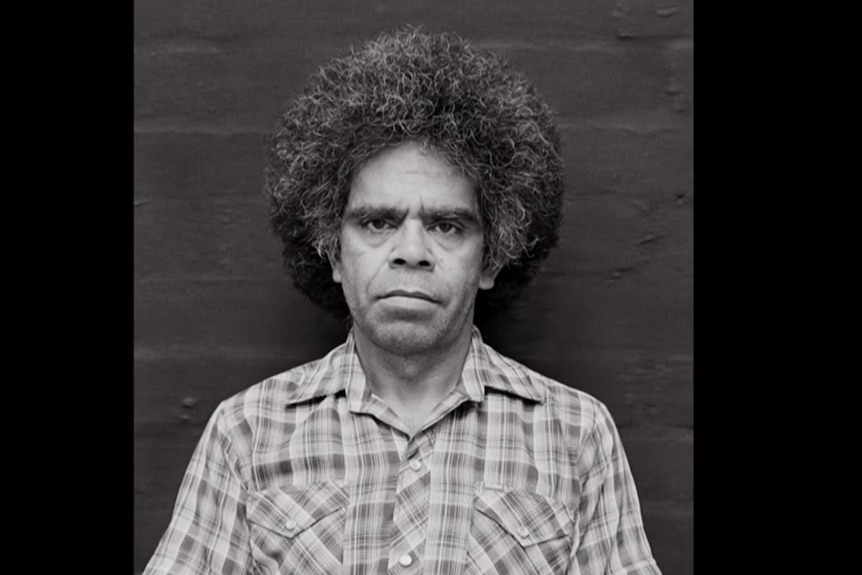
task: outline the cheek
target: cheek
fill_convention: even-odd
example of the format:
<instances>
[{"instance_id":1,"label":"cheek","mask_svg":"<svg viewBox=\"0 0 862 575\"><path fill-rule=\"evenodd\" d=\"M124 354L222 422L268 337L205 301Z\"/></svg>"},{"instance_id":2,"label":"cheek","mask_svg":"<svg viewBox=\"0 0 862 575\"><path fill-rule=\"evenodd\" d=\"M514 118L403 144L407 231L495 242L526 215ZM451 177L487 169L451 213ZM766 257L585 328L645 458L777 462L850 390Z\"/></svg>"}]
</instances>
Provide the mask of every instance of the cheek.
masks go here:
<instances>
[{"instance_id":1,"label":"cheek","mask_svg":"<svg viewBox=\"0 0 862 575\"><path fill-rule=\"evenodd\" d=\"M385 259L380 257L373 251L345 250L342 254L342 261L341 265L342 281L348 289L355 291L360 291L371 283L377 275Z\"/></svg>"},{"instance_id":2,"label":"cheek","mask_svg":"<svg viewBox=\"0 0 862 575\"><path fill-rule=\"evenodd\" d=\"M441 271L442 275L446 277L445 281L449 286L451 294L459 294L459 299L466 301L472 299L478 290L480 282L480 276L477 263L472 261L459 261L450 266L446 269Z\"/></svg>"},{"instance_id":3,"label":"cheek","mask_svg":"<svg viewBox=\"0 0 862 575\"><path fill-rule=\"evenodd\" d=\"M473 245L456 259L458 267L458 275L462 278L464 283L469 285L471 289L474 285L478 285L481 275L483 260L481 245L477 246Z\"/></svg>"}]
</instances>

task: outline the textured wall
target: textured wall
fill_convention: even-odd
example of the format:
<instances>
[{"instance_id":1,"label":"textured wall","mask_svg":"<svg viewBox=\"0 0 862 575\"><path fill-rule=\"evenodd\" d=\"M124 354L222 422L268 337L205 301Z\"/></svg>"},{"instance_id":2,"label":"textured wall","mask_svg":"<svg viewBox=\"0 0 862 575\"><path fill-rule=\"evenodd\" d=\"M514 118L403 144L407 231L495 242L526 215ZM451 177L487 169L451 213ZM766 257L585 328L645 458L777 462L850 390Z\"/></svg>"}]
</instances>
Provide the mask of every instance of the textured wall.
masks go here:
<instances>
[{"instance_id":1,"label":"textured wall","mask_svg":"<svg viewBox=\"0 0 862 575\"><path fill-rule=\"evenodd\" d=\"M167 524L184 468L210 413L222 399L274 373L322 355L343 339L342 327L296 294L281 266L278 244L267 228L267 209L261 193L264 146L278 113L321 62L382 31L407 23L454 31L504 54L530 77L560 117L568 195L563 241L526 295L501 317L480 326L488 344L537 370L594 395L606 403L617 420L639 489L646 527L657 560L666 575L692 573L692 0L541 1L485 0L462 2L291 0L135 0L135 383L135 571L142 569Z\"/></svg>"}]
</instances>

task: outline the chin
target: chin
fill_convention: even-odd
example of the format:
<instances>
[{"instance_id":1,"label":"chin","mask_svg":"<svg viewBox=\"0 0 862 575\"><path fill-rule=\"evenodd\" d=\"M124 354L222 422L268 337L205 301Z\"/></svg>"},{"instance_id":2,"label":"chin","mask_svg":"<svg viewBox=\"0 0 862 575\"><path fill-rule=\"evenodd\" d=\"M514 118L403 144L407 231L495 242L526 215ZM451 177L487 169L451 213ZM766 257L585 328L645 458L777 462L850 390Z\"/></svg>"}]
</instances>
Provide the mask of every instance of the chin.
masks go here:
<instances>
[{"instance_id":1,"label":"chin","mask_svg":"<svg viewBox=\"0 0 862 575\"><path fill-rule=\"evenodd\" d=\"M458 340L465 330L470 331L472 314L451 313L433 306L393 306L387 305L361 310L354 318L354 325L373 345L391 352L403 354L420 353L444 347Z\"/></svg>"},{"instance_id":2,"label":"chin","mask_svg":"<svg viewBox=\"0 0 862 575\"><path fill-rule=\"evenodd\" d=\"M434 326L411 322L397 321L374 325L367 335L379 346L399 353L421 352L436 347L445 339L444 334Z\"/></svg>"}]
</instances>

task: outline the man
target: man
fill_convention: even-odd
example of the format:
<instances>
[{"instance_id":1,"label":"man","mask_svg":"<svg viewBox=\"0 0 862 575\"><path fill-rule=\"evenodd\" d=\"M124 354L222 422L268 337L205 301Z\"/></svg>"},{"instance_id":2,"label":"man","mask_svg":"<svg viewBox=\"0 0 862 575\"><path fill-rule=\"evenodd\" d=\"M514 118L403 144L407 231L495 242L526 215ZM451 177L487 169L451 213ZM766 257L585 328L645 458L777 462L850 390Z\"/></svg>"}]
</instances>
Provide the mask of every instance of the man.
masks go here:
<instances>
[{"instance_id":1,"label":"man","mask_svg":"<svg viewBox=\"0 0 862 575\"><path fill-rule=\"evenodd\" d=\"M272 377L223 402L212 416L183 479L173 517L145 573L166 573L500 573L659 574L643 530L636 489L612 417L597 399L536 373L487 347L473 324L475 313L490 313L515 297L556 243L563 190L558 140L551 113L530 86L496 57L451 34L430 35L411 29L382 37L320 69L286 114L272 142L266 189L273 205L273 223L297 287L313 300L352 322L347 341L323 358Z\"/></svg>"}]
</instances>

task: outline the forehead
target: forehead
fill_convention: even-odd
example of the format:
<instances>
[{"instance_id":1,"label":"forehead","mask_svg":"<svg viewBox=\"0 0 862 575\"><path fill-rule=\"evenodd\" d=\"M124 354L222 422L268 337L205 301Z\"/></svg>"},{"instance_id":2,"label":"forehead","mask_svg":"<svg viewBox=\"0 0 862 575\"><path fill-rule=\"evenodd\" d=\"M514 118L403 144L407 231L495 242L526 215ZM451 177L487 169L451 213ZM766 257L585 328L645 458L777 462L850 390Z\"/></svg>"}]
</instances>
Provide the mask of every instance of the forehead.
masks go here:
<instances>
[{"instance_id":1,"label":"forehead","mask_svg":"<svg viewBox=\"0 0 862 575\"><path fill-rule=\"evenodd\" d=\"M380 205L409 208L412 204L422 207L456 207L476 210L475 184L437 152L415 142L406 142L397 146L383 150L364 163L355 173L351 183L348 206L365 205Z\"/></svg>"}]
</instances>

